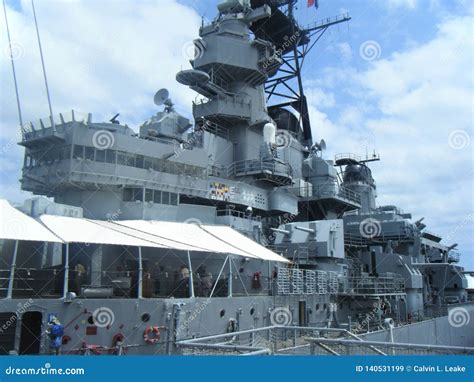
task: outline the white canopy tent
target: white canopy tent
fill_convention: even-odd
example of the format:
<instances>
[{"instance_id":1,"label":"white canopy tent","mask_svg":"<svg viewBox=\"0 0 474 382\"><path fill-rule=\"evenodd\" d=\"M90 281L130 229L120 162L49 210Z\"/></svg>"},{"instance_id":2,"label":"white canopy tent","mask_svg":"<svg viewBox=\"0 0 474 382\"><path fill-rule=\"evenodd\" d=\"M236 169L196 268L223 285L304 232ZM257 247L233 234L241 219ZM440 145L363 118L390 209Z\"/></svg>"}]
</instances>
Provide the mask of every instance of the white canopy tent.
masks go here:
<instances>
[{"instance_id":1,"label":"white canopy tent","mask_svg":"<svg viewBox=\"0 0 474 382\"><path fill-rule=\"evenodd\" d=\"M174 222L137 220L121 221L105 221L50 215L42 215L39 220L48 228L67 243L85 243L148 247L164 248L195 252L202 252L223 253L256 259L270 261L289 262L285 258L276 254L229 227L221 226L203 226L192 224Z\"/></svg>"},{"instance_id":2,"label":"white canopy tent","mask_svg":"<svg viewBox=\"0 0 474 382\"><path fill-rule=\"evenodd\" d=\"M42 215L39 220L47 227L67 243L84 243L144 247L170 248L172 247L155 242L143 240L136 236L119 232L107 227L106 222L96 223L96 221L82 218L78 218L50 215Z\"/></svg>"},{"instance_id":3,"label":"white canopy tent","mask_svg":"<svg viewBox=\"0 0 474 382\"><path fill-rule=\"evenodd\" d=\"M224 226L202 225L200 229L213 236L220 239L227 244L235 248L239 248L245 252L254 254L261 260L281 262L290 262L287 259L277 254L238 232L230 227Z\"/></svg>"},{"instance_id":4,"label":"white canopy tent","mask_svg":"<svg viewBox=\"0 0 474 382\"><path fill-rule=\"evenodd\" d=\"M64 298L67 292L69 261L69 243L83 243L113 245L130 246L137 247L139 255L139 279L142 280L142 260L141 251L142 247L170 249L187 252L189 268L191 269L190 252L202 252L226 254L267 261L285 262L289 261L229 227L223 226L202 225L174 222L134 220L122 221L106 221L50 215L42 215L38 220L30 217L13 207L5 200L0 200L0 214L2 221L0 225L0 239L6 239L15 240L15 249L11 269L9 288L7 297L11 298L18 245L19 240L62 243L66 244L65 265ZM138 290L141 297L141 282ZM191 296L194 296L194 291L190 290ZM192 279L190 284L192 290Z\"/></svg>"},{"instance_id":5,"label":"white canopy tent","mask_svg":"<svg viewBox=\"0 0 474 382\"><path fill-rule=\"evenodd\" d=\"M195 224L159 221L129 220L127 221L117 221L112 224L122 227L127 227L148 236L145 237L160 239L166 238L174 242L194 247L194 251L198 250L209 252L225 253L232 254L244 257L266 260L271 259L269 253L274 255L270 261L289 262L285 258L274 253L248 238L238 233L229 227L221 226L217 235L199 225ZM239 236L240 241L236 243L235 236ZM230 240L231 236L235 240ZM195 249L197 247L202 249Z\"/></svg>"},{"instance_id":6,"label":"white canopy tent","mask_svg":"<svg viewBox=\"0 0 474 382\"><path fill-rule=\"evenodd\" d=\"M18 210L12 206L5 200L0 200L0 239L15 241L12 259L10 269L10 274L7 292L7 298L11 298L13 292L14 278L17 260L19 241L53 242L58 243L62 243L63 241L40 223L34 219Z\"/></svg>"},{"instance_id":7,"label":"white canopy tent","mask_svg":"<svg viewBox=\"0 0 474 382\"><path fill-rule=\"evenodd\" d=\"M12 206L5 200L0 200L0 217L1 221L0 226L0 239L29 241L52 242L63 242L60 238L53 233L40 223L33 218L23 213Z\"/></svg>"}]
</instances>

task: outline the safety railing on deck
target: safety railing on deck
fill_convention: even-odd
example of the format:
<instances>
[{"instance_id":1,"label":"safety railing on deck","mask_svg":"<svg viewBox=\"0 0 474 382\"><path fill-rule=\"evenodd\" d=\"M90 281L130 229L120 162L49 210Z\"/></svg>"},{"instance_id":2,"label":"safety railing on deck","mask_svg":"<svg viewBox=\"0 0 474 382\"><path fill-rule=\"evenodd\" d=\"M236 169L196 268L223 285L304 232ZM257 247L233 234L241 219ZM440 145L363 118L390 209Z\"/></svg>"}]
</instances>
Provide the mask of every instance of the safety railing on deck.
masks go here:
<instances>
[{"instance_id":1,"label":"safety railing on deck","mask_svg":"<svg viewBox=\"0 0 474 382\"><path fill-rule=\"evenodd\" d=\"M281 163L273 161L253 160L245 160L232 163L227 169L227 176L237 176L262 173L279 174L285 176L291 177L292 173L290 165L285 163Z\"/></svg>"},{"instance_id":2,"label":"safety railing on deck","mask_svg":"<svg viewBox=\"0 0 474 382\"><path fill-rule=\"evenodd\" d=\"M474 348L470 347L464 347L436 345L405 343L384 342L376 341L369 341L344 338L320 338L307 338L306 341L310 343L310 354L313 355L380 355L381 352L385 355L431 355L450 354L463 355L474 354Z\"/></svg>"},{"instance_id":3,"label":"safety railing on deck","mask_svg":"<svg viewBox=\"0 0 474 382\"><path fill-rule=\"evenodd\" d=\"M347 293L357 295L378 295L382 294L405 293L404 283L404 279L401 277L378 277L368 276L366 277L352 277L348 278L348 288Z\"/></svg>"},{"instance_id":4,"label":"safety railing on deck","mask_svg":"<svg viewBox=\"0 0 474 382\"><path fill-rule=\"evenodd\" d=\"M42 118L24 125L21 128L23 140L27 140L32 138L40 134L45 134L46 130L51 131L53 124L53 120L55 126L58 127L71 122L90 123L92 118L92 114L86 114L77 112L73 110L69 112L60 113L52 117L48 117Z\"/></svg>"}]
</instances>

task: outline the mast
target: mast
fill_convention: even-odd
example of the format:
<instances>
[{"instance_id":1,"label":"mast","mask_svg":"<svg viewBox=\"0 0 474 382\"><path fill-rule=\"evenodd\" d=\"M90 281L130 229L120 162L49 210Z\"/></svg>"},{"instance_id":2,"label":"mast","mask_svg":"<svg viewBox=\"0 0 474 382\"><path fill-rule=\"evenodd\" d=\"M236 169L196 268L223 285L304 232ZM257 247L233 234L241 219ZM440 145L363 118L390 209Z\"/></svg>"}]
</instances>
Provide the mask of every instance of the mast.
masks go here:
<instances>
[{"instance_id":1,"label":"mast","mask_svg":"<svg viewBox=\"0 0 474 382\"><path fill-rule=\"evenodd\" d=\"M21 108L20 99L17 80L14 60L13 55L13 50L12 46L10 33L9 29L7 13L5 0L3 0L3 5L5 21L6 28L9 45L10 61L11 61L14 84L16 96L17 107L20 126L21 129L23 129L23 122Z\"/></svg>"},{"instance_id":2,"label":"mast","mask_svg":"<svg viewBox=\"0 0 474 382\"><path fill-rule=\"evenodd\" d=\"M291 107L299 114L299 118L302 128L302 143L308 147L312 146L312 135L307 102L303 89L302 70L306 56L312 49L324 34L328 28L334 25L346 22L351 19L347 13L313 23L303 28L299 26L294 16L294 6L297 0L275 1L268 0L262 1L272 8L272 15L275 15L276 23L268 22L256 23L252 29L257 37L271 40L282 52L280 57L282 64L276 74L267 80L265 86L265 91L267 95L267 103L273 97L279 97L282 102L269 106L275 108Z\"/></svg>"}]
</instances>

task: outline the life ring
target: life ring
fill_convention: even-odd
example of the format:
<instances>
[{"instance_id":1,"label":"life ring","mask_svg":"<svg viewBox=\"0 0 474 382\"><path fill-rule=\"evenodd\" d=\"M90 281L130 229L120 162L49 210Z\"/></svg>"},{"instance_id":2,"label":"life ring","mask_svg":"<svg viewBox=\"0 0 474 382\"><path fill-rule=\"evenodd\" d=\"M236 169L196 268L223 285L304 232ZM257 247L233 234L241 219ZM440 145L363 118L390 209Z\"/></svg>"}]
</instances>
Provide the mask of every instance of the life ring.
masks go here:
<instances>
[{"instance_id":1,"label":"life ring","mask_svg":"<svg viewBox=\"0 0 474 382\"><path fill-rule=\"evenodd\" d=\"M148 344L156 344L160 339L160 331L158 327L158 326L150 326L145 329L143 337L144 337L144 341ZM151 332L154 335L150 337Z\"/></svg>"}]
</instances>

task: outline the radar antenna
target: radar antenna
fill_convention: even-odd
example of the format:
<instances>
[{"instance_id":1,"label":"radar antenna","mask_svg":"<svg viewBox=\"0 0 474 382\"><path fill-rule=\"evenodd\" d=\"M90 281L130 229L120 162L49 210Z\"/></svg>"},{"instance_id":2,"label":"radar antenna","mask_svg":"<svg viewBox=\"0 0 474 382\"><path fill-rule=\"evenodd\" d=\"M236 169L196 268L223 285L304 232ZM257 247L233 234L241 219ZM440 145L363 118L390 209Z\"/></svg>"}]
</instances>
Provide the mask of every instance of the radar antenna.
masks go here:
<instances>
[{"instance_id":1,"label":"radar antenna","mask_svg":"<svg viewBox=\"0 0 474 382\"><path fill-rule=\"evenodd\" d=\"M155 95L154 98L154 104L158 106L165 105L165 111L168 112L173 111L173 107L174 105L172 101L169 97L169 91L165 88L161 88L163 89L158 90Z\"/></svg>"}]
</instances>

